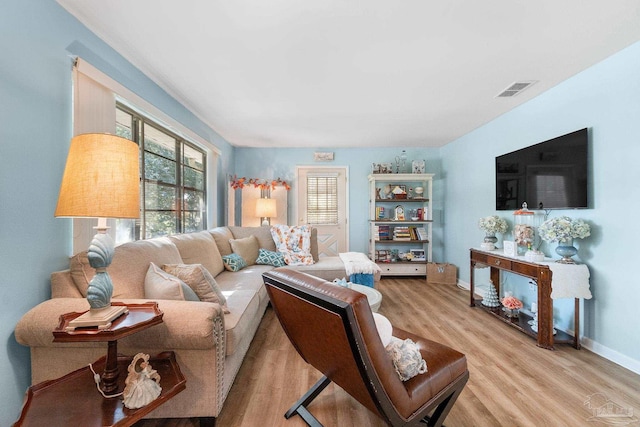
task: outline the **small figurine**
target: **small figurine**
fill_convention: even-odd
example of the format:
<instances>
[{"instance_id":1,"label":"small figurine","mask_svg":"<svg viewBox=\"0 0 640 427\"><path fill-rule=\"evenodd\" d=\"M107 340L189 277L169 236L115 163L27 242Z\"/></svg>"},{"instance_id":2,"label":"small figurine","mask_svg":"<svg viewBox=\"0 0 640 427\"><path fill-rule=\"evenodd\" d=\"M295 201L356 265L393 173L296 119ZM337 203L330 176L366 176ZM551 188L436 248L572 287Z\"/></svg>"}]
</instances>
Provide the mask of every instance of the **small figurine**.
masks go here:
<instances>
[{"instance_id":1,"label":"small figurine","mask_svg":"<svg viewBox=\"0 0 640 427\"><path fill-rule=\"evenodd\" d=\"M162 389L159 384L160 376L149 364L149 354L138 353L133 359L128 368L128 375L125 381L125 388L123 392L124 405L130 409L137 409L145 406L157 398L160 394Z\"/></svg>"}]
</instances>

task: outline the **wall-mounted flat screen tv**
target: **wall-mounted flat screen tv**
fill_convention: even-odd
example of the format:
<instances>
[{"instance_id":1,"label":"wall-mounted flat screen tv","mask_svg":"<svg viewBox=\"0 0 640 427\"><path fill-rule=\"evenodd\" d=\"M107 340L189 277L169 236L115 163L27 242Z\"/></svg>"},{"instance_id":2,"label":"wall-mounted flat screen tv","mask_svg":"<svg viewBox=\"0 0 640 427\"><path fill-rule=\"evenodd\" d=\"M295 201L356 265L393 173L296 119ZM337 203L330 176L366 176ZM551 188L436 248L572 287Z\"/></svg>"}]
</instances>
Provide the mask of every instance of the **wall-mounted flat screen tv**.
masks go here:
<instances>
[{"instance_id":1,"label":"wall-mounted flat screen tv","mask_svg":"<svg viewBox=\"0 0 640 427\"><path fill-rule=\"evenodd\" d=\"M588 132L586 128L547 141L496 157L496 210L515 210L520 208L525 201L530 209L565 209L588 208Z\"/></svg>"}]
</instances>

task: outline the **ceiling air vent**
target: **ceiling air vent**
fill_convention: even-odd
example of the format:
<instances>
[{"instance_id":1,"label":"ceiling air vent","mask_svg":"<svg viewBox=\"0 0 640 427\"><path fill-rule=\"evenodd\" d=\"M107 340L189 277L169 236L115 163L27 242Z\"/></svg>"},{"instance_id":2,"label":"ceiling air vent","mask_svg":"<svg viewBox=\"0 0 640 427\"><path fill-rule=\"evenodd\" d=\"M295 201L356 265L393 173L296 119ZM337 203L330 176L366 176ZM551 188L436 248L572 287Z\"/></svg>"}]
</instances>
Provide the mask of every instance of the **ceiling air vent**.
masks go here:
<instances>
[{"instance_id":1,"label":"ceiling air vent","mask_svg":"<svg viewBox=\"0 0 640 427\"><path fill-rule=\"evenodd\" d=\"M538 81L519 81L521 82L516 82L512 84L495 97L511 97L515 96L532 85Z\"/></svg>"}]
</instances>

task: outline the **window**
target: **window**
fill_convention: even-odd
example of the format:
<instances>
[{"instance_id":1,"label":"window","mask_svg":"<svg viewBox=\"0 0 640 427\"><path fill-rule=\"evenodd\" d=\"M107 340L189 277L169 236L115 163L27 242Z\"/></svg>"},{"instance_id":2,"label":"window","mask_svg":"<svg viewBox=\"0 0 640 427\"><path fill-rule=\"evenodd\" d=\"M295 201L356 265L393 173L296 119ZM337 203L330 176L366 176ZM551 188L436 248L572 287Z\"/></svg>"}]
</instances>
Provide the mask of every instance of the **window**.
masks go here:
<instances>
[{"instance_id":1,"label":"window","mask_svg":"<svg viewBox=\"0 0 640 427\"><path fill-rule=\"evenodd\" d=\"M141 217L139 221L118 221L116 243L127 241L202 230L206 228L206 206L205 202L206 186L206 152L154 122L119 104L116 108L116 134L134 141L140 146L141 182Z\"/></svg>"},{"instance_id":2,"label":"window","mask_svg":"<svg viewBox=\"0 0 640 427\"><path fill-rule=\"evenodd\" d=\"M338 181L337 176L315 175L307 175L307 223L313 225L333 225L338 223L338 205L337 201Z\"/></svg>"}]
</instances>

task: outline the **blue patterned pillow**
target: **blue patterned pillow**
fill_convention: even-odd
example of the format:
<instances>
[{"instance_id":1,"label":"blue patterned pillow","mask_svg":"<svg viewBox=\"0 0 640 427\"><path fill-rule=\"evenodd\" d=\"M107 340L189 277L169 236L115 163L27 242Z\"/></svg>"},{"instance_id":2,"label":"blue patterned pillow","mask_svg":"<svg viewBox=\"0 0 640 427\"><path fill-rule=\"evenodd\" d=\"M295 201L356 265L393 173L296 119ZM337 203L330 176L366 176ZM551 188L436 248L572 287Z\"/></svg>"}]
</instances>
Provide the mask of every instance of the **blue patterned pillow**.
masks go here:
<instances>
[{"instance_id":1,"label":"blue patterned pillow","mask_svg":"<svg viewBox=\"0 0 640 427\"><path fill-rule=\"evenodd\" d=\"M232 253L233 254L223 256L222 258L224 263L225 268L230 271L235 272L240 270L246 267L247 265L246 261L238 254Z\"/></svg>"},{"instance_id":2,"label":"blue patterned pillow","mask_svg":"<svg viewBox=\"0 0 640 427\"><path fill-rule=\"evenodd\" d=\"M279 252L276 252L260 248L257 260L256 259L256 264L267 265L271 265L277 267L281 267L286 265L283 254Z\"/></svg>"}]
</instances>

